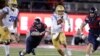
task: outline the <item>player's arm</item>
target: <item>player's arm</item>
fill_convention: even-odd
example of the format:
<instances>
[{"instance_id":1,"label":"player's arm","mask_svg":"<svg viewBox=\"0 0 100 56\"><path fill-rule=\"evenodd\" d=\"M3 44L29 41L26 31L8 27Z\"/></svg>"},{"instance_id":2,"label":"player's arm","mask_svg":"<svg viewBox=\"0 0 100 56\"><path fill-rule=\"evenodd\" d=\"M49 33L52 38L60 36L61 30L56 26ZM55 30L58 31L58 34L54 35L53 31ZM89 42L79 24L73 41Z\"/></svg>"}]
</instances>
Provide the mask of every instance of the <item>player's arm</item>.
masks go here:
<instances>
[{"instance_id":1,"label":"player's arm","mask_svg":"<svg viewBox=\"0 0 100 56\"><path fill-rule=\"evenodd\" d=\"M64 18L66 20L67 20L69 28L68 29L69 32L71 30L71 26L70 22L69 17L65 15Z\"/></svg>"},{"instance_id":2,"label":"player's arm","mask_svg":"<svg viewBox=\"0 0 100 56\"><path fill-rule=\"evenodd\" d=\"M0 14L0 26L3 26L3 24L2 20L6 15L8 13L2 12Z\"/></svg>"},{"instance_id":3,"label":"player's arm","mask_svg":"<svg viewBox=\"0 0 100 56\"><path fill-rule=\"evenodd\" d=\"M80 31L83 32L83 30L84 26L88 23L85 21L81 24Z\"/></svg>"},{"instance_id":4,"label":"player's arm","mask_svg":"<svg viewBox=\"0 0 100 56\"><path fill-rule=\"evenodd\" d=\"M14 28L16 28L17 27L18 17L14 22Z\"/></svg>"},{"instance_id":5,"label":"player's arm","mask_svg":"<svg viewBox=\"0 0 100 56\"><path fill-rule=\"evenodd\" d=\"M46 29L42 32L40 32L35 30L30 34L33 36L38 36L45 35L46 32L48 32L46 24L42 24L44 27Z\"/></svg>"},{"instance_id":6,"label":"player's arm","mask_svg":"<svg viewBox=\"0 0 100 56\"><path fill-rule=\"evenodd\" d=\"M41 32L35 31L31 32L30 31L30 35L35 36L40 36L44 34L45 34L46 31Z\"/></svg>"},{"instance_id":7,"label":"player's arm","mask_svg":"<svg viewBox=\"0 0 100 56\"><path fill-rule=\"evenodd\" d=\"M19 13L19 10L17 13L17 17L15 21L14 22L14 28L18 27L17 26L17 22L19 21L18 17Z\"/></svg>"},{"instance_id":8,"label":"player's arm","mask_svg":"<svg viewBox=\"0 0 100 56\"><path fill-rule=\"evenodd\" d=\"M68 16L67 18L69 28L70 27L71 27L70 21Z\"/></svg>"},{"instance_id":9,"label":"player's arm","mask_svg":"<svg viewBox=\"0 0 100 56\"><path fill-rule=\"evenodd\" d=\"M34 31L30 33L32 36L40 36L40 32Z\"/></svg>"},{"instance_id":10,"label":"player's arm","mask_svg":"<svg viewBox=\"0 0 100 56\"><path fill-rule=\"evenodd\" d=\"M39 36L43 34L38 31L37 30L36 28L32 28L32 30L31 28L29 34L32 36Z\"/></svg>"},{"instance_id":11,"label":"player's arm","mask_svg":"<svg viewBox=\"0 0 100 56\"><path fill-rule=\"evenodd\" d=\"M44 25L45 30L44 33L45 34L44 36L45 38L48 34L49 31L50 33L50 27L49 29L45 23Z\"/></svg>"},{"instance_id":12,"label":"player's arm","mask_svg":"<svg viewBox=\"0 0 100 56\"><path fill-rule=\"evenodd\" d=\"M42 25L45 26L42 28L46 29L42 32L41 31L39 35L41 35L39 36L44 35L45 36L48 31L47 26L47 25L43 23Z\"/></svg>"},{"instance_id":13,"label":"player's arm","mask_svg":"<svg viewBox=\"0 0 100 56\"><path fill-rule=\"evenodd\" d=\"M9 11L8 7L4 7L1 12L0 15L0 26L3 26L3 24L2 20L5 16L6 18L6 16L9 12Z\"/></svg>"}]
</instances>

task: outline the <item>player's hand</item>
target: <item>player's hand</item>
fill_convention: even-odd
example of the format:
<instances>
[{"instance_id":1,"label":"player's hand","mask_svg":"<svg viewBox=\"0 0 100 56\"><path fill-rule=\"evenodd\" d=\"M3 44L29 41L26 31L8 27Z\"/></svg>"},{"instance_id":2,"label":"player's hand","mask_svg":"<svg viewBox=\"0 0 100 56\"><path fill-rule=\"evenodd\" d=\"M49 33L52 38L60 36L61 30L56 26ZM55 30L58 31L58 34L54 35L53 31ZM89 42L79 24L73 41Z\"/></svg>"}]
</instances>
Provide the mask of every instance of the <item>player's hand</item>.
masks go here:
<instances>
[{"instance_id":1,"label":"player's hand","mask_svg":"<svg viewBox=\"0 0 100 56\"><path fill-rule=\"evenodd\" d=\"M100 41L100 34L98 38L97 36L97 41Z\"/></svg>"},{"instance_id":2,"label":"player's hand","mask_svg":"<svg viewBox=\"0 0 100 56\"><path fill-rule=\"evenodd\" d=\"M45 34L45 31L44 31L39 34L41 35Z\"/></svg>"}]
</instances>

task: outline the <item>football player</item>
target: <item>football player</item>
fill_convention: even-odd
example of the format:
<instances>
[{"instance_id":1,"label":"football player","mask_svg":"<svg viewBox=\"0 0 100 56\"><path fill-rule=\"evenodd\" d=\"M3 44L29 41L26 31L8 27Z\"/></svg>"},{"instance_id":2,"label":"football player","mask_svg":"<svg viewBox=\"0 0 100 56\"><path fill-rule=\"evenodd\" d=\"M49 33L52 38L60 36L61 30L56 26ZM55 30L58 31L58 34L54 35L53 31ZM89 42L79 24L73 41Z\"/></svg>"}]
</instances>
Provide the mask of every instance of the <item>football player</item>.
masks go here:
<instances>
[{"instance_id":1,"label":"football player","mask_svg":"<svg viewBox=\"0 0 100 56\"><path fill-rule=\"evenodd\" d=\"M35 19L34 23L31 28L29 34L28 36L27 34L26 42L26 46L25 50L24 50L20 52L19 51L19 56L25 56L27 54L33 53L31 54L35 55L34 49L38 46L44 36L45 35L47 26L43 23L39 20L41 19L36 18L38 19Z\"/></svg>"},{"instance_id":2,"label":"football player","mask_svg":"<svg viewBox=\"0 0 100 56\"><path fill-rule=\"evenodd\" d=\"M0 14L0 25L1 27L5 27L9 29L7 30L9 30L11 35L10 34L10 38L12 38L15 42L16 40L14 39L16 39L14 35L14 33L17 31L15 29L17 25L17 18L19 11L17 8L17 0L7 0L9 1L5 0L9 3L6 4L8 5L3 8L1 13ZM6 45L5 43L4 47L6 51L4 52L6 52L6 56L9 56L9 45ZM7 36L6 38L8 38Z\"/></svg>"},{"instance_id":3,"label":"football player","mask_svg":"<svg viewBox=\"0 0 100 56\"><path fill-rule=\"evenodd\" d=\"M93 7L92 7L89 12L89 14L83 23L82 22L81 28L81 32L82 32L85 25L88 24L89 24L89 29L90 27L88 37L89 44L87 45L86 52L86 56L91 56L92 52L96 51L99 46L99 40L98 42L97 37L99 37L100 33L100 19L97 13L97 9Z\"/></svg>"},{"instance_id":4,"label":"football player","mask_svg":"<svg viewBox=\"0 0 100 56\"><path fill-rule=\"evenodd\" d=\"M51 28L52 40L54 46L57 50L61 56L71 56L72 55L70 50L67 48L66 37L63 30L64 28L65 20L69 21L68 22L69 27L68 31L70 31L70 22L68 16L65 12L65 9L63 5L57 5L57 6L54 13L53 12L52 19L52 24ZM65 49L63 51L62 48L59 47L62 45L63 45ZM67 53L67 54L66 55L66 53Z\"/></svg>"}]
</instances>

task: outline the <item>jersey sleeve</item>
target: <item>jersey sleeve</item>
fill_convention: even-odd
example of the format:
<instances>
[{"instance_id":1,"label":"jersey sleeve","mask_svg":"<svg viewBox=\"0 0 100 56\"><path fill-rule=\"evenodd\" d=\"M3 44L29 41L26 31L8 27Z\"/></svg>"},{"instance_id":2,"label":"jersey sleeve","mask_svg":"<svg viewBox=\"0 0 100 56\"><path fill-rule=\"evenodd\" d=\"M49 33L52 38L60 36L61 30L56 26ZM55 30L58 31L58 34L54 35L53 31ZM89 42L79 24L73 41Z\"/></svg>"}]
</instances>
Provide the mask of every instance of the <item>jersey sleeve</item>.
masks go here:
<instances>
[{"instance_id":1,"label":"jersey sleeve","mask_svg":"<svg viewBox=\"0 0 100 56\"><path fill-rule=\"evenodd\" d=\"M4 7L2 10L2 13L4 13L8 14L9 12L9 8L8 7Z\"/></svg>"},{"instance_id":2,"label":"jersey sleeve","mask_svg":"<svg viewBox=\"0 0 100 56\"><path fill-rule=\"evenodd\" d=\"M64 20L67 20L69 27L70 25L70 21L68 16L65 12L64 14Z\"/></svg>"},{"instance_id":3,"label":"jersey sleeve","mask_svg":"<svg viewBox=\"0 0 100 56\"><path fill-rule=\"evenodd\" d=\"M18 17L19 11L16 7L16 13Z\"/></svg>"}]
</instances>

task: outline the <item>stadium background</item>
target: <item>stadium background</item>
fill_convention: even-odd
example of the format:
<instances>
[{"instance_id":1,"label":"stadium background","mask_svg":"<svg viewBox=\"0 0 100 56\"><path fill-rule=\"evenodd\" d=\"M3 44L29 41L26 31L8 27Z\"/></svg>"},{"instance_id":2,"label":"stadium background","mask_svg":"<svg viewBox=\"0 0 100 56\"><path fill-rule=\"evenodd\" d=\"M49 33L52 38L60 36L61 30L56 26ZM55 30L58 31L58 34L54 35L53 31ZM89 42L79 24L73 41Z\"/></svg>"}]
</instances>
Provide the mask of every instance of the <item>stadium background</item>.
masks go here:
<instances>
[{"instance_id":1,"label":"stadium background","mask_svg":"<svg viewBox=\"0 0 100 56\"><path fill-rule=\"evenodd\" d=\"M69 49L70 48L72 49L74 54L72 55L76 56L80 56L80 54L82 54L81 56L85 55L84 54L85 49L86 45L82 46L84 45L78 46L72 46L71 43L72 38L75 32L76 32L80 25L80 23L82 23L86 16L89 10L89 8L94 7L96 7L98 10L98 14L100 10L100 0L18 0L18 7L20 11L18 18L19 20L17 30L18 28L18 32L20 35L21 42L20 43L12 44L11 45L12 49L11 47L11 56L16 56L14 55L18 56L18 51L22 50L25 46L25 35L29 29L32 23L33 23L33 19L37 17L39 17L42 21L43 22L47 24L49 28L50 26L50 19L51 15L53 12L56 5L60 2L64 4L66 12L68 13L71 23L71 32L67 32L67 28L63 29L65 30L65 33L67 37L69 45ZM44 40L43 39L39 47L36 52L37 52L37 56L56 56L60 55L55 51L57 50L51 49L49 49L54 47L51 45L53 44L44 44ZM0 9L1 9L5 6L5 2L4 0L0 0ZM84 32L87 36L88 32L88 24L85 28ZM96 56L100 56L99 51L100 53L100 50L99 50L93 55ZM0 56L3 56L4 54L4 52L2 50L4 49L0 48L1 49L0 54ZM66 23L66 28L67 26L67 21ZM48 47L50 48L48 49L47 47ZM49 54L50 52L51 54L51 55Z\"/></svg>"}]
</instances>

